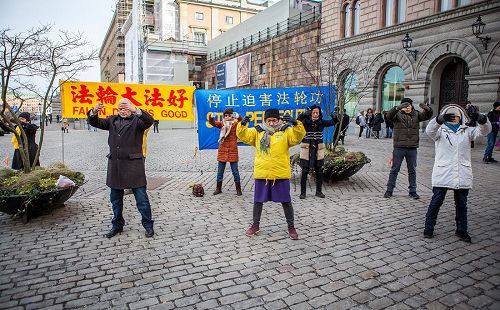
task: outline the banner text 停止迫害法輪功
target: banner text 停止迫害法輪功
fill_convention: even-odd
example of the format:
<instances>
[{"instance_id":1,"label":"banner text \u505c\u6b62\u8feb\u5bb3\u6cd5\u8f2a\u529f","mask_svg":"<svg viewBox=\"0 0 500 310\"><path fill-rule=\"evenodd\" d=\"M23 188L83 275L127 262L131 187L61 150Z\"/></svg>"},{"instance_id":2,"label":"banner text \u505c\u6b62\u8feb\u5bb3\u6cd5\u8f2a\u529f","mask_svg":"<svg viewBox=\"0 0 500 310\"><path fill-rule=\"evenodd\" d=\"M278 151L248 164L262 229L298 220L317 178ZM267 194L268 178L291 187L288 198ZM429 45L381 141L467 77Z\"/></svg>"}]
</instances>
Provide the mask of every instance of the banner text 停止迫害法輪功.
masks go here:
<instances>
[{"instance_id":1,"label":"banner text \u505c\u6b62\u8feb\u5bb3\u6cd5\u8f2a\u529f","mask_svg":"<svg viewBox=\"0 0 500 310\"><path fill-rule=\"evenodd\" d=\"M270 108L275 108L279 109L281 115L288 114L295 118L307 108L315 104L321 107L323 111L328 107L333 112L335 99L335 90L325 86L319 87L305 87L258 89L207 90L196 90L195 95L196 105L198 117L198 133L199 149L218 149L219 130L215 130L209 123L209 117L214 111L216 114L216 121L223 121L223 111L227 108L231 108L236 112L243 117L250 116L250 126L263 122L264 115L264 111Z\"/></svg>"},{"instance_id":2,"label":"banner text \u505c\u6b62\u8feb\u5bb3\u6cd5\u8f2a\u529f","mask_svg":"<svg viewBox=\"0 0 500 310\"><path fill-rule=\"evenodd\" d=\"M193 106L193 100L194 86L182 86L160 85L107 83L93 82L66 81L61 83L61 94L63 118L87 118L87 112L91 109L98 103L103 103L104 107L99 114L102 118L118 113L118 102L123 98L127 98L137 107L144 110L150 114L157 120L171 120L194 121Z\"/></svg>"}]
</instances>

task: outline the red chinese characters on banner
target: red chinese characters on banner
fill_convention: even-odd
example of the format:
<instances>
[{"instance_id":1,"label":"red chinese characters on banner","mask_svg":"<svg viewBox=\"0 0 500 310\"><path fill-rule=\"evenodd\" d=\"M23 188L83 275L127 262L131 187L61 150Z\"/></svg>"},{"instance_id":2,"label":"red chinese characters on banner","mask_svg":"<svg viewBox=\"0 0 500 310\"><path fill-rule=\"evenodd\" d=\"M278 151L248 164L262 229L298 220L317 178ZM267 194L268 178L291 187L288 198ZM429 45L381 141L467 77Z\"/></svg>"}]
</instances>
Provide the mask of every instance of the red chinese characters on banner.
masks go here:
<instances>
[{"instance_id":1,"label":"red chinese characters on banner","mask_svg":"<svg viewBox=\"0 0 500 310\"><path fill-rule=\"evenodd\" d=\"M72 96L73 96L72 100L75 104L78 100L79 103L85 103L92 104L92 99L88 99L94 97L94 95L88 93L90 92L86 85L82 84L80 84L80 90L77 91L79 92L74 91L78 89L79 88L75 86L71 86L72 91L71 92Z\"/></svg>"},{"instance_id":2,"label":"red chinese characters on banner","mask_svg":"<svg viewBox=\"0 0 500 310\"><path fill-rule=\"evenodd\" d=\"M161 93L160 93L158 88L153 88L153 92L150 97L149 94L152 92L148 89L145 90L146 95L143 96L147 99L146 100L145 104L147 105L163 107L163 103L165 100L165 99L161 97Z\"/></svg>"},{"instance_id":3,"label":"red chinese characters on banner","mask_svg":"<svg viewBox=\"0 0 500 310\"><path fill-rule=\"evenodd\" d=\"M103 86L99 86L96 95L98 97L97 101L99 101L104 104L112 104L112 105L116 104L116 96L119 94L112 90L110 86L108 86L105 90Z\"/></svg>"},{"instance_id":4,"label":"red chinese characters on banner","mask_svg":"<svg viewBox=\"0 0 500 310\"><path fill-rule=\"evenodd\" d=\"M125 94L121 94L122 97L130 100L134 105L138 106L142 106L142 104L136 100L133 96L137 95L137 92L133 91L130 87L126 87L126 92Z\"/></svg>"},{"instance_id":5,"label":"red chinese characters on banner","mask_svg":"<svg viewBox=\"0 0 500 310\"><path fill-rule=\"evenodd\" d=\"M168 99L166 100L169 102L169 106L175 106L181 109L182 109L184 105L184 101L188 100L189 99L183 95L187 92L186 91L185 89L179 89L175 91L173 90L170 91L170 95ZM178 98L175 94L176 91L179 96Z\"/></svg>"}]
</instances>

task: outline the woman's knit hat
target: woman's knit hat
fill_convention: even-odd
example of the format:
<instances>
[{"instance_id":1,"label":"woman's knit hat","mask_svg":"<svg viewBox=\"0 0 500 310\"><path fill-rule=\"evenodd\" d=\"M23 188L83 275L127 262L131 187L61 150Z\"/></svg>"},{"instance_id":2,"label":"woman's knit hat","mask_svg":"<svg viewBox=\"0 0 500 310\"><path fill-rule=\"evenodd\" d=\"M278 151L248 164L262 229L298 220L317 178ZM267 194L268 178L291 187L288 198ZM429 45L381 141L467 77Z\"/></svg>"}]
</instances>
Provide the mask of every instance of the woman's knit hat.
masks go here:
<instances>
[{"instance_id":1,"label":"woman's knit hat","mask_svg":"<svg viewBox=\"0 0 500 310\"><path fill-rule=\"evenodd\" d=\"M280 114L278 109L274 108L271 108L266 110L264 116L264 120L266 120L268 118L274 118L278 119L280 118Z\"/></svg>"},{"instance_id":2,"label":"woman's knit hat","mask_svg":"<svg viewBox=\"0 0 500 310\"><path fill-rule=\"evenodd\" d=\"M30 113L28 112L23 112L19 114L19 117L21 117L27 120L28 121L30 121Z\"/></svg>"}]
</instances>

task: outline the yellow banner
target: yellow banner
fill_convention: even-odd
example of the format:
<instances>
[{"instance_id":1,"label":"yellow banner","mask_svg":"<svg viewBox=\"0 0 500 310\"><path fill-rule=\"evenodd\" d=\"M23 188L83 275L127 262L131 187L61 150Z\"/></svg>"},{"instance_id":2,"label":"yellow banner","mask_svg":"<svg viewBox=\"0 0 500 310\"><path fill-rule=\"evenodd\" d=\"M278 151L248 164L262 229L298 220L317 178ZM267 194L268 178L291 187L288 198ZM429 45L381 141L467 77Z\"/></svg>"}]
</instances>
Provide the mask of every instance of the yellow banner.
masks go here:
<instances>
[{"instance_id":1,"label":"yellow banner","mask_svg":"<svg viewBox=\"0 0 500 310\"><path fill-rule=\"evenodd\" d=\"M118 102L123 98L129 99L135 106L148 112L157 120L165 120L194 121L193 106L193 95L195 88L194 86L182 86L160 85L108 83L90 82L64 82L60 81L61 85L62 115L63 118L87 118L87 112L100 102L104 104L104 107L99 114L101 118L113 115L118 113Z\"/></svg>"}]
</instances>

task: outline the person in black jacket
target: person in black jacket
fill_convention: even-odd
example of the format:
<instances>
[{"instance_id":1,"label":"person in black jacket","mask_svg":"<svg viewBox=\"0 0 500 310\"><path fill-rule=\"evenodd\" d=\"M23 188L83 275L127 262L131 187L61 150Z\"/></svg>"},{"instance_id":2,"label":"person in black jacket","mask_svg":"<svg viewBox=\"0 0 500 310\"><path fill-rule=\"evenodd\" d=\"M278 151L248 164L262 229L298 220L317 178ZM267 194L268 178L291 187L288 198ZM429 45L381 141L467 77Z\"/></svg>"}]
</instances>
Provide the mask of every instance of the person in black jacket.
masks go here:
<instances>
[{"instance_id":1,"label":"person in black jacket","mask_svg":"<svg viewBox=\"0 0 500 310\"><path fill-rule=\"evenodd\" d=\"M350 120L350 117L345 113L345 109L342 118L342 122L339 121L340 117L338 108L335 108L335 114L332 119L333 119L336 125L338 121L339 126L335 126L334 133L334 141L336 141L339 136L339 140L343 143L341 144L344 145L344 141L347 131Z\"/></svg>"},{"instance_id":2,"label":"person in black jacket","mask_svg":"<svg viewBox=\"0 0 500 310\"><path fill-rule=\"evenodd\" d=\"M370 138L372 134L373 124L374 117L373 110L370 108L368 108L365 116L366 126L365 138Z\"/></svg>"},{"instance_id":3,"label":"person in black jacket","mask_svg":"<svg viewBox=\"0 0 500 310\"><path fill-rule=\"evenodd\" d=\"M387 114L387 118L394 122L393 153L392 164L387 185L387 189L383 198L388 198L392 197L393 191L396 185L396 181L403 159L406 159L408 171L409 189L409 196L414 199L420 198L416 191L416 177L417 149L419 146L419 123L428 120L432 117L433 113L432 109L428 106L427 102L419 105L423 110L421 113L413 108L413 101L409 98L403 98L400 105L391 109Z\"/></svg>"},{"instance_id":4,"label":"person in black jacket","mask_svg":"<svg viewBox=\"0 0 500 310\"><path fill-rule=\"evenodd\" d=\"M325 196L322 192L322 169L325 149L325 145L323 142L323 128L335 125L338 121L334 114L331 114L331 120L324 120L322 116L321 107L314 105L304 111L298 118L304 125L306 132L306 134L301 144L300 159L300 165L302 169L301 182L301 193L299 198L303 200L306 196L307 177L311 168L314 169L316 176L316 197L325 198Z\"/></svg>"},{"instance_id":5,"label":"person in black jacket","mask_svg":"<svg viewBox=\"0 0 500 310\"><path fill-rule=\"evenodd\" d=\"M373 119L373 123L372 129L377 139L379 138L379 134L381 130L381 125L384 121L383 117L379 110L375 110L375 113Z\"/></svg>"},{"instance_id":6,"label":"person in black jacket","mask_svg":"<svg viewBox=\"0 0 500 310\"><path fill-rule=\"evenodd\" d=\"M145 162L142 148L143 142L144 131L153 125L154 120L150 114L143 110L137 108L132 104L130 100L123 98L118 102L118 115L112 115L105 119L98 118L98 113L104 107L101 102L88 112L88 121L90 125L109 132L108 144L111 152L107 155L108 161L107 178L106 185L111 188L110 198L113 210L112 228L105 236L109 239L122 232L125 222L122 215L123 209L123 203L124 189L131 189L135 197L138 210L141 214L142 218L142 224L145 229L145 236L149 238L154 235L151 207L146 190Z\"/></svg>"},{"instance_id":7,"label":"person in black jacket","mask_svg":"<svg viewBox=\"0 0 500 310\"><path fill-rule=\"evenodd\" d=\"M492 155L495 144L498 134L499 130L500 114L500 102L495 102L493 105L493 109L486 115L490 121L492 125L492 130L487 136L487 146L484 154L483 161L486 163L494 163L499 162L493 158Z\"/></svg>"},{"instance_id":8,"label":"person in black jacket","mask_svg":"<svg viewBox=\"0 0 500 310\"><path fill-rule=\"evenodd\" d=\"M26 112L23 112L19 114L18 118L21 123L21 126L25 133L27 138L28 146L28 153L29 157L30 165L33 165L38 147L35 141L36 139L36 132L39 127L36 125L31 123L30 113ZM11 141L14 146L14 154L12 162L12 169L21 170L25 168L23 163L19 146L22 142L22 136L21 131L19 127L15 128L21 139L20 143L14 134ZM37 160L36 166L40 165L39 161Z\"/></svg>"},{"instance_id":9,"label":"person in black jacket","mask_svg":"<svg viewBox=\"0 0 500 310\"><path fill-rule=\"evenodd\" d=\"M393 134L394 123L389 119L387 117L387 111L385 111L381 114L383 114L384 120L386 127L386 133L385 138L392 138Z\"/></svg>"}]
</instances>

